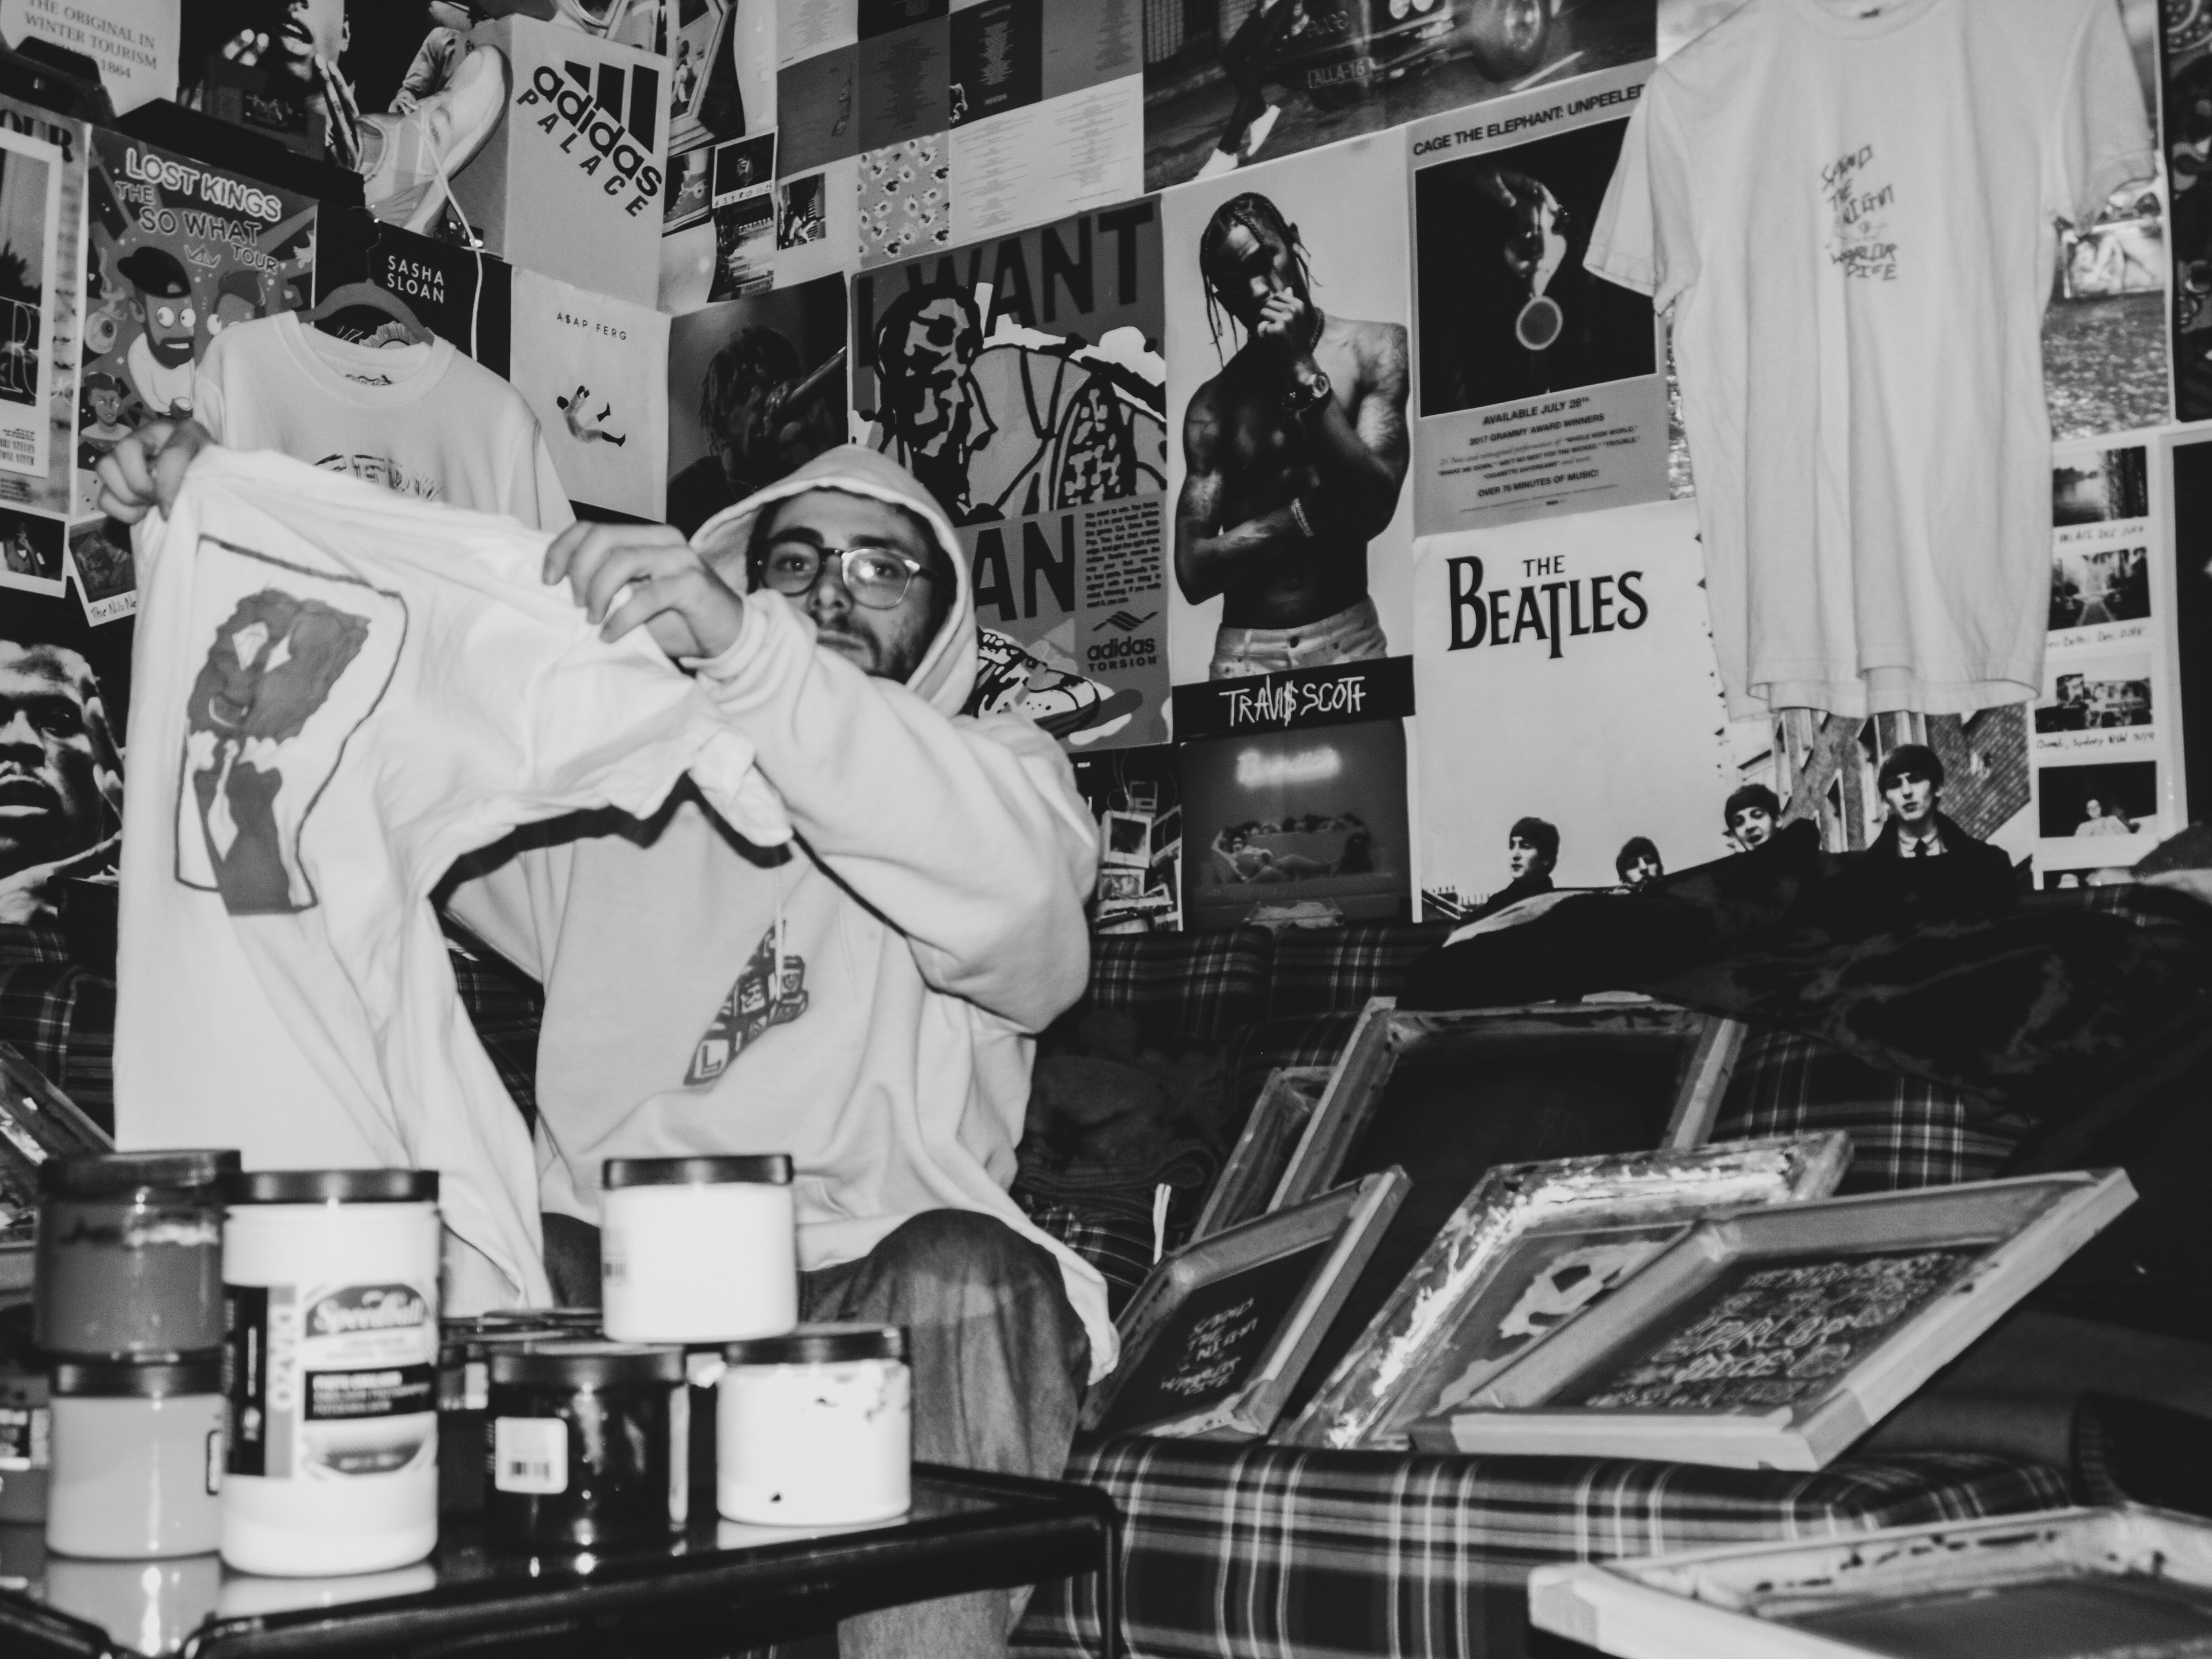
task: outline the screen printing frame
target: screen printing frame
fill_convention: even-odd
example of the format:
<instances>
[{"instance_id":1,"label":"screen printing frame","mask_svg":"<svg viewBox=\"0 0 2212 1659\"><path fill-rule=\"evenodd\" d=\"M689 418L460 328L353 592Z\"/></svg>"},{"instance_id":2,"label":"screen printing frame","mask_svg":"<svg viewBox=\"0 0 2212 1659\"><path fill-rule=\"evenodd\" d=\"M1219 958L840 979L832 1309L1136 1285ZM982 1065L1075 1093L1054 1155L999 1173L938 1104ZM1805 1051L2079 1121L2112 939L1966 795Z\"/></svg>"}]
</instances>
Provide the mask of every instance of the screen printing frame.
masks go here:
<instances>
[{"instance_id":1,"label":"screen printing frame","mask_svg":"<svg viewBox=\"0 0 2212 1659\"><path fill-rule=\"evenodd\" d=\"M1273 1425L1411 1186L1403 1170L1394 1166L1294 1207L1247 1222L1185 1247L1158 1263L1117 1321L1122 1344L1121 1364L1085 1397L1080 1425L1093 1431L1106 1425L1129 1379L1139 1375L1152 1346L1176 1329L1176 1316L1193 1294L1316 1245L1330 1244L1241 1383L1227 1396L1191 1411L1115 1426L1114 1431L1174 1437L1242 1440L1266 1435Z\"/></svg>"},{"instance_id":2,"label":"screen printing frame","mask_svg":"<svg viewBox=\"0 0 2212 1659\"><path fill-rule=\"evenodd\" d=\"M2002 1595L2006 1588L2066 1577L2151 1577L2212 1589L2212 1526L2201 1518L2142 1506L2117 1505L1903 1527L1818 1540L1764 1542L1600 1563L1567 1563L1539 1566L1528 1580L1529 1616L1535 1627L1625 1659L1868 1659L1869 1649L1778 1622L1778 1613L1834 1611L1923 1595L1968 1592Z\"/></svg>"},{"instance_id":3,"label":"screen printing frame","mask_svg":"<svg viewBox=\"0 0 2212 1659\"><path fill-rule=\"evenodd\" d=\"M1744 1212L1698 1223L1607 1299L1507 1364L1460 1410L1421 1420L1409 1431L1416 1447L1474 1453L1631 1457L1744 1468L1820 1470L1959 1354L2125 1208L2136 1193L2122 1170L2076 1172L1869 1195ZM1655 1344L1728 1271L1743 1263L1832 1253L1840 1259L1980 1246L1980 1255L1953 1281L1901 1319L1809 1398L1764 1411L1746 1407L1694 1411L1561 1406L1554 1401L1611 1375Z\"/></svg>"}]
</instances>

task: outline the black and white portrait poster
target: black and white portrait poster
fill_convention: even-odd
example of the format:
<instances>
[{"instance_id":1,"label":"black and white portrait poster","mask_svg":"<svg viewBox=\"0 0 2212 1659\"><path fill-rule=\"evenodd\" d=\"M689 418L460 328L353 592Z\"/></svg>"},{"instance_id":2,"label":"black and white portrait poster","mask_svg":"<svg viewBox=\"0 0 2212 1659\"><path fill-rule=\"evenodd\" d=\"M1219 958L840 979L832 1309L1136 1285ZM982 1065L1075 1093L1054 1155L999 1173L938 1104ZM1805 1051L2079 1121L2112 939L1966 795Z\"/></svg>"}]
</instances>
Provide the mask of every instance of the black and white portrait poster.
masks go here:
<instances>
[{"instance_id":1,"label":"black and white portrait poster","mask_svg":"<svg viewBox=\"0 0 2212 1659\"><path fill-rule=\"evenodd\" d=\"M2039 874L2116 868L2132 864L2188 819L2182 799L2179 668L2173 656L2175 599L2164 479L2168 463L2154 434L2136 433L2054 447L2052 476L2053 545L2043 690L2030 713L2030 753L2036 830L2033 858Z\"/></svg>"},{"instance_id":2,"label":"black and white portrait poster","mask_svg":"<svg viewBox=\"0 0 2212 1659\"><path fill-rule=\"evenodd\" d=\"M667 359L668 463L665 517L689 536L713 515L847 440L847 289L842 277L830 276L739 300L707 306L672 319Z\"/></svg>"},{"instance_id":3,"label":"black and white portrait poster","mask_svg":"<svg viewBox=\"0 0 2212 1659\"><path fill-rule=\"evenodd\" d=\"M1649 64L1591 75L1419 123L1407 131L1413 179L1415 283L1415 528L1422 535L1663 499L1668 495L1663 331L1647 298L1594 276L1583 258Z\"/></svg>"},{"instance_id":4,"label":"black and white portrait poster","mask_svg":"<svg viewBox=\"0 0 2212 1659\"><path fill-rule=\"evenodd\" d=\"M511 380L537 416L563 489L582 513L596 508L653 520L664 517L669 408L665 392L670 319L653 309L594 293L523 268L512 274Z\"/></svg>"},{"instance_id":5,"label":"black and white portrait poster","mask_svg":"<svg viewBox=\"0 0 2212 1659\"><path fill-rule=\"evenodd\" d=\"M1695 503L1685 499L1431 538L1419 543L1414 665L1418 704L1415 781L1421 807L1419 876L1426 917L1456 921L1522 876L1531 848L1559 887L1621 885L1643 842L1662 872L1696 865L1726 854L1722 808L1737 779L1707 610Z\"/></svg>"},{"instance_id":6,"label":"black and white portrait poster","mask_svg":"<svg viewBox=\"0 0 2212 1659\"><path fill-rule=\"evenodd\" d=\"M1157 743L1167 738L1166 461L1159 204L1145 199L858 274L853 283L854 409L868 424L868 441L912 471L953 519L969 558L985 665L977 713L1006 709L1034 720L1073 749Z\"/></svg>"},{"instance_id":7,"label":"black and white portrait poster","mask_svg":"<svg viewBox=\"0 0 2212 1659\"><path fill-rule=\"evenodd\" d=\"M1408 416L1407 199L1403 143L1393 134L1367 137L1179 189L1163 198L1173 573L1168 642L1176 684L1289 674L1408 654L1413 615Z\"/></svg>"},{"instance_id":8,"label":"black and white portrait poster","mask_svg":"<svg viewBox=\"0 0 2212 1659\"><path fill-rule=\"evenodd\" d=\"M1152 189L1206 178L1580 74L1653 58L1657 14L1680 0L1149 0L1145 8L1146 179Z\"/></svg>"}]
</instances>

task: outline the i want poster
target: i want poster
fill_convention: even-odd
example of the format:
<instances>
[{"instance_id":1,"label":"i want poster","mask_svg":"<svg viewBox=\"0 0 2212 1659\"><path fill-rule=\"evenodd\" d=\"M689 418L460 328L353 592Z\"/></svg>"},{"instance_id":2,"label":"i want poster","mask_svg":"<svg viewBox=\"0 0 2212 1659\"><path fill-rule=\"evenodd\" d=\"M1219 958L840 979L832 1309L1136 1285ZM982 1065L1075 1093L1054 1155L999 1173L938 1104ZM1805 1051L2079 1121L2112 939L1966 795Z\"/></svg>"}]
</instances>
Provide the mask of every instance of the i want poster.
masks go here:
<instances>
[{"instance_id":1,"label":"i want poster","mask_svg":"<svg viewBox=\"0 0 2212 1659\"><path fill-rule=\"evenodd\" d=\"M1421 718L1414 723L1423 911L1427 919L1462 920L1522 872L1512 862L1511 838L1555 847L1552 879L1561 888L1607 888L1622 882L1632 842L1649 842L1663 871L1691 866L1725 854L1722 807L1735 781L1705 599L1695 502L1685 499L1422 540L1419 550L1414 674Z\"/></svg>"},{"instance_id":2,"label":"i want poster","mask_svg":"<svg viewBox=\"0 0 2212 1659\"><path fill-rule=\"evenodd\" d=\"M1628 122L1650 70L1649 64L1615 69L1434 118L1408 130L1415 253L1415 528L1422 535L1665 499L1668 494L1668 417L1662 331L1647 298L1600 279L1584 268L1584 256Z\"/></svg>"},{"instance_id":3,"label":"i want poster","mask_svg":"<svg viewBox=\"0 0 2212 1659\"><path fill-rule=\"evenodd\" d=\"M912 471L952 518L970 562L985 667L975 712L1020 712L1076 750L1163 742L1167 730L1165 393L1158 204L1149 198L859 274L853 282L853 398L872 444Z\"/></svg>"}]
</instances>

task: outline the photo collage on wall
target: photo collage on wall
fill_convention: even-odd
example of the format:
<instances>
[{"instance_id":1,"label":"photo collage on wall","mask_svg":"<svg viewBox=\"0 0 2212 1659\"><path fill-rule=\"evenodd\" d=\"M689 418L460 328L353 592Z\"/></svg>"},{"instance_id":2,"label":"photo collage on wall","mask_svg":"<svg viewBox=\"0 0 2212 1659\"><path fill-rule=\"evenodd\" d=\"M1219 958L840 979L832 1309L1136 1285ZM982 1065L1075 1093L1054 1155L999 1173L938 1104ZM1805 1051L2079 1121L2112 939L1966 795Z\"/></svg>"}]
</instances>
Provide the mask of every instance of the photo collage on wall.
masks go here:
<instances>
[{"instance_id":1,"label":"photo collage on wall","mask_svg":"<svg viewBox=\"0 0 2212 1659\"><path fill-rule=\"evenodd\" d=\"M173 67L184 103L349 171L423 123L474 114L453 192L428 178L351 212L159 144L0 112L0 588L68 599L103 626L136 605L129 535L93 512L93 466L125 432L187 406L192 365L220 329L368 280L523 394L578 512L686 531L840 441L866 442L915 471L956 522L975 586L985 665L974 709L1034 720L1077 762L1110 854L1095 914L1116 928L1477 918L1526 873L1532 833L1558 885L1608 888L1727 854L1720 805L1741 784L1790 776L1779 720L1729 720L1718 692L1693 490L1663 325L1645 300L1583 266L1626 131L1658 64L1741 8L1738 0L636 0L563 20L325 0L302 13L306 53L280 27L257 46L254 0L223 0L185 20ZM2191 626L2187 464L2163 423L2212 396L2212 221L2193 204L2212 158L2207 9L2115 0L2147 97L2162 97L2167 181L2132 180L2062 239L2044 336L2057 460L2050 663L2035 705L1980 717L2033 797L1990 805L2039 884L2087 881L2186 823L2191 684L2174 656ZM1840 833L1864 839L1882 811L1869 786ZM529 148L574 132L600 159ZM641 276L587 280L569 256ZM573 228L554 262L538 222ZM1865 770L1897 732L1867 731ZM503 105L478 83L504 63Z\"/></svg>"}]
</instances>

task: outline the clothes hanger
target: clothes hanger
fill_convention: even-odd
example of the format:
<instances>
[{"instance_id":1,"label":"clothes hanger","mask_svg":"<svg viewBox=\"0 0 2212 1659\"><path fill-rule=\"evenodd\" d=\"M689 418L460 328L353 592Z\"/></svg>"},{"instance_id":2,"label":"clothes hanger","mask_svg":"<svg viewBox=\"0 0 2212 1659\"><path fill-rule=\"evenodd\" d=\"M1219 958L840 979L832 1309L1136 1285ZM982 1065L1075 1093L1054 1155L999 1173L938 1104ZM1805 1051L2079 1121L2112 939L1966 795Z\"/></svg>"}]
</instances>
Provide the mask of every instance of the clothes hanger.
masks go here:
<instances>
[{"instance_id":1,"label":"clothes hanger","mask_svg":"<svg viewBox=\"0 0 2212 1659\"><path fill-rule=\"evenodd\" d=\"M345 313L364 309L376 313L386 320L399 322L413 344L429 343L433 335L404 301L391 292L365 280L342 284L329 294L307 313L307 321L326 329ZM363 332L374 332L373 325Z\"/></svg>"}]
</instances>

